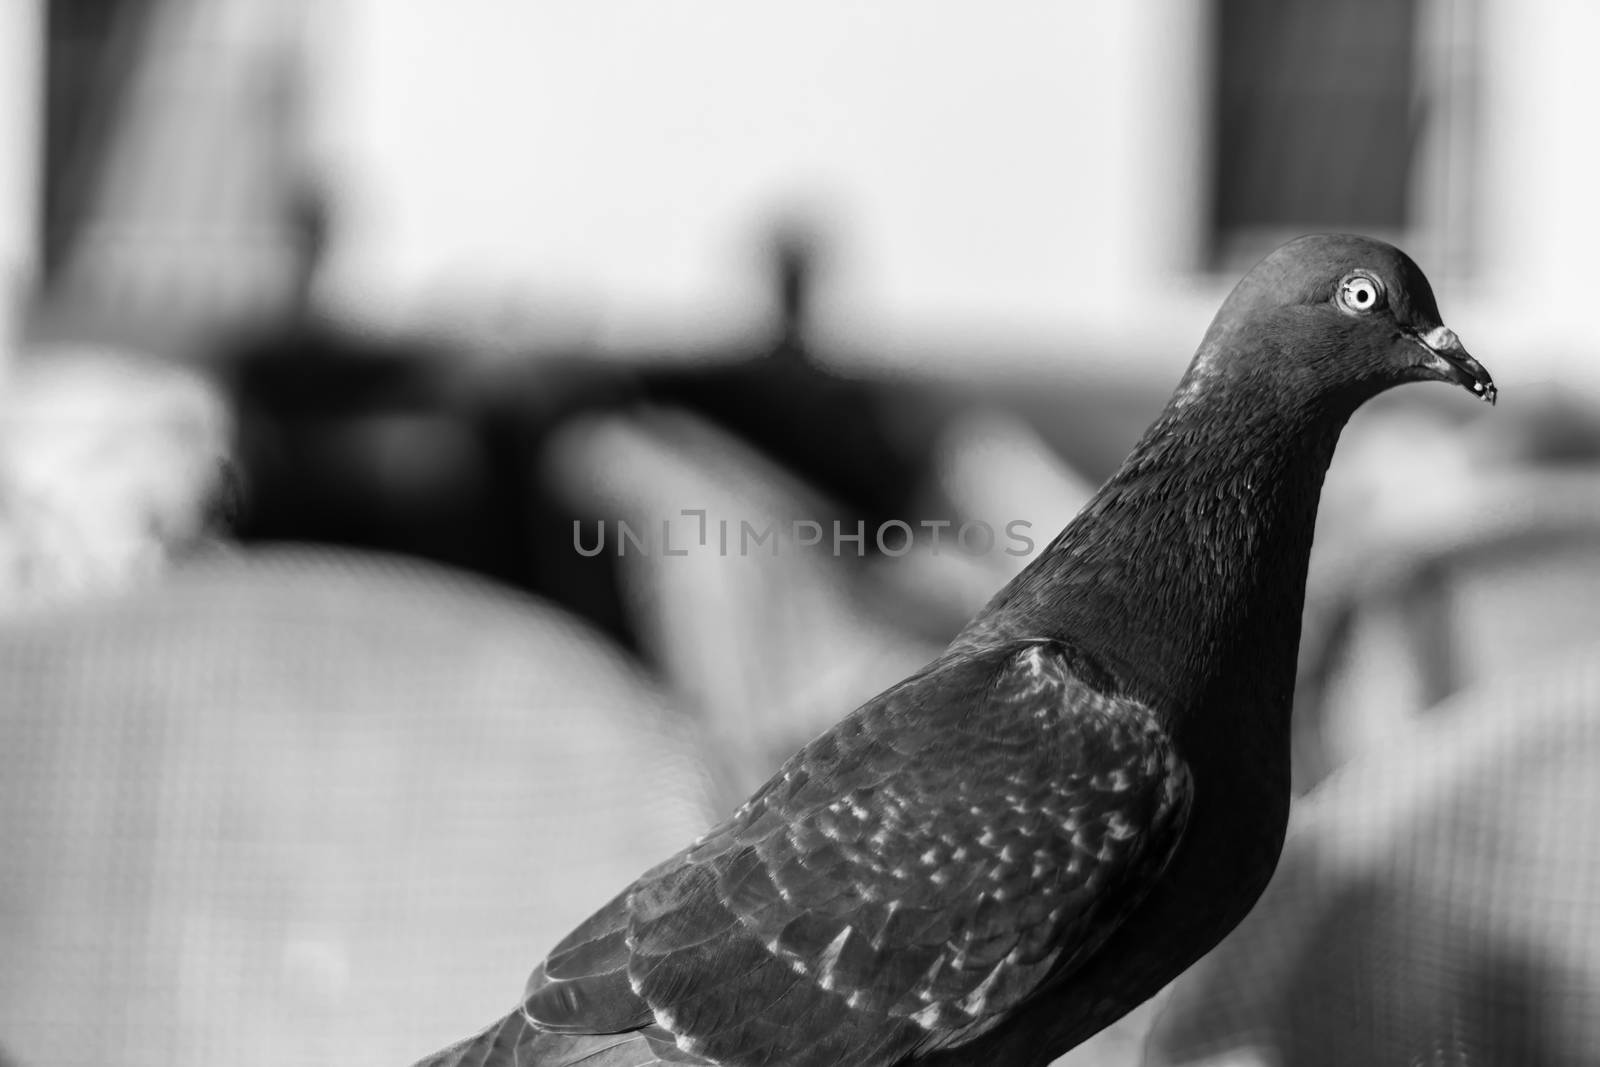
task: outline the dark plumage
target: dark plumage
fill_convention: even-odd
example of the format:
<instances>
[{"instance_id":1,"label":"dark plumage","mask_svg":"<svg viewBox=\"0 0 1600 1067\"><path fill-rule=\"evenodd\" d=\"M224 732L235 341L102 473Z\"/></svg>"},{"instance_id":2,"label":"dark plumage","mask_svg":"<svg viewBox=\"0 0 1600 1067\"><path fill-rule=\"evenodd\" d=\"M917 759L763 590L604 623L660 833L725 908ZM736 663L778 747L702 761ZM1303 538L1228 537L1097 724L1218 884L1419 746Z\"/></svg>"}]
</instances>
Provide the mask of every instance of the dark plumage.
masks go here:
<instances>
[{"instance_id":1,"label":"dark plumage","mask_svg":"<svg viewBox=\"0 0 1600 1067\"><path fill-rule=\"evenodd\" d=\"M1279 858L1289 800L1289 716L1307 562L1322 478L1343 423L1364 400L1402 381L1452 380L1493 401L1493 382L1441 324L1428 281L1404 253L1369 238L1317 235L1284 245L1246 275L1220 309L1173 398L1121 468L1030 568L999 593L935 663L864 705L802 750L732 817L634 883L566 938L534 973L517 1011L426 1064L624 1067L674 1063L787 1067L1045 1064L1135 1007L1218 942L1254 904Z\"/></svg>"}]
</instances>

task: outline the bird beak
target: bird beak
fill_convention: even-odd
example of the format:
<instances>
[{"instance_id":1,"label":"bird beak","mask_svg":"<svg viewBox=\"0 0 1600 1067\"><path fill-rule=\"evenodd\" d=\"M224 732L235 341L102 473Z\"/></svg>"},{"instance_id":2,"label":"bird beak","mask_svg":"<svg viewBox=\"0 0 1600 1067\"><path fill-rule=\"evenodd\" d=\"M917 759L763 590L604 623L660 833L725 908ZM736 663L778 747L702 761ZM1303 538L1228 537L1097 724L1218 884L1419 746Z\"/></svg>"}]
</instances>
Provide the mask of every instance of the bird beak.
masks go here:
<instances>
[{"instance_id":1,"label":"bird beak","mask_svg":"<svg viewBox=\"0 0 1600 1067\"><path fill-rule=\"evenodd\" d=\"M1425 332L1412 335L1414 340L1425 349L1428 355L1421 366L1443 380L1459 384L1493 405L1497 398L1497 389L1488 371L1466 351L1456 334L1448 328L1441 325Z\"/></svg>"}]
</instances>

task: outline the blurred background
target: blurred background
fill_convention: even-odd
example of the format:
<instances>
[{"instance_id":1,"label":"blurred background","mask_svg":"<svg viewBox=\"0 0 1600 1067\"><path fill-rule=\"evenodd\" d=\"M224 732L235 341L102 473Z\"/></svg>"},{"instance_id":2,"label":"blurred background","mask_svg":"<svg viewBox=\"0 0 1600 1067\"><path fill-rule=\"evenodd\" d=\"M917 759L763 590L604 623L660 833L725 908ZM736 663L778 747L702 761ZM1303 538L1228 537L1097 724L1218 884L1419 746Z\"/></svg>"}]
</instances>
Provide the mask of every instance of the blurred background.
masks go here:
<instances>
[{"instance_id":1,"label":"blurred background","mask_svg":"<svg viewBox=\"0 0 1600 1067\"><path fill-rule=\"evenodd\" d=\"M505 1012L543 951L620 886L729 810L799 743L924 662L1075 512L1161 406L1219 302L1243 270L1282 240L1311 230L1357 230L1399 242L1430 274L1446 319L1494 373L1506 402L1493 411L1445 388L1397 390L1356 416L1329 477L1309 593L1297 711L1295 825L1280 877L1246 926L1156 1003L1063 1061L1072 1064L1600 1063L1600 730L1600 345L1593 322L1600 153L1590 129L1600 8L1580 0L1202 0L818 3L297 0L0 0L0 1061L31 1064L406 1063Z\"/></svg>"}]
</instances>

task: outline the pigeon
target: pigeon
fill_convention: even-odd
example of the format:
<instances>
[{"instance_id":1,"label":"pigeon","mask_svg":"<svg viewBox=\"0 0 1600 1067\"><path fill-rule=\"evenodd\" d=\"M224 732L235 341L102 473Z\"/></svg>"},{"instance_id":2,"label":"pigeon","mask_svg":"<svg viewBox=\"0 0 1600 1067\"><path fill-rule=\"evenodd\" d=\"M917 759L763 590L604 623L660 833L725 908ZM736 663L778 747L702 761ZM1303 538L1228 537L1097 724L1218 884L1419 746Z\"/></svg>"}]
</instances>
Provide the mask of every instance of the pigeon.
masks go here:
<instances>
[{"instance_id":1,"label":"pigeon","mask_svg":"<svg viewBox=\"0 0 1600 1067\"><path fill-rule=\"evenodd\" d=\"M931 664L870 700L804 747L728 819L644 874L570 933L532 973L518 1007L477 1035L422 1061L419 1067L652 1067L669 1064L767 1067L1044 1066L1149 998L1219 942L1249 911L1273 874L1283 843L1290 796L1289 723L1307 566L1322 481L1344 423L1365 400L1401 382L1456 382L1491 404L1498 393L1491 377L1441 321L1429 281L1404 252L1366 236L1312 235L1287 243L1251 269L1226 298L1170 400L1120 468L1028 568L1006 585Z\"/></svg>"}]
</instances>

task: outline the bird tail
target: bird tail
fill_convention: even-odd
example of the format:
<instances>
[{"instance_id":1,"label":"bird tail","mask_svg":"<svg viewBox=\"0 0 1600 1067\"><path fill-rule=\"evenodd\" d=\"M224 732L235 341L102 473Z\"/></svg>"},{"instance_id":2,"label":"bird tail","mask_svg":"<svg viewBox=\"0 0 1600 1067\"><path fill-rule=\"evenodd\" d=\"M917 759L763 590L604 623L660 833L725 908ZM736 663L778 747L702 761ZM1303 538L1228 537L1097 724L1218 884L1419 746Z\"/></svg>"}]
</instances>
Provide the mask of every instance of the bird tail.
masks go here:
<instances>
[{"instance_id":1,"label":"bird tail","mask_svg":"<svg viewBox=\"0 0 1600 1067\"><path fill-rule=\"evenodd\" d=\"M710 1062L679 1050L668 1035L654 1027L614 1034L568 1034L543 1031L531 1023L519 1008L476 1034L417 1062L413 1067L675 1067L679 1065L704 1065Z\"/></svg>"},{"instance_id":2,"label":"bird tail","mask_svg":"<svg viewBox=\"0 0 1600 1067\"><path fill-rule=\"evenodd\" d=\"M477 1034L437 1052L417 1062L413 1067L517 1067L531 1067L542 1062L533 1055L533 1044L541 1032L529 1024L519 1008L498 1020Z\"/></svg>"}]
</instances>

